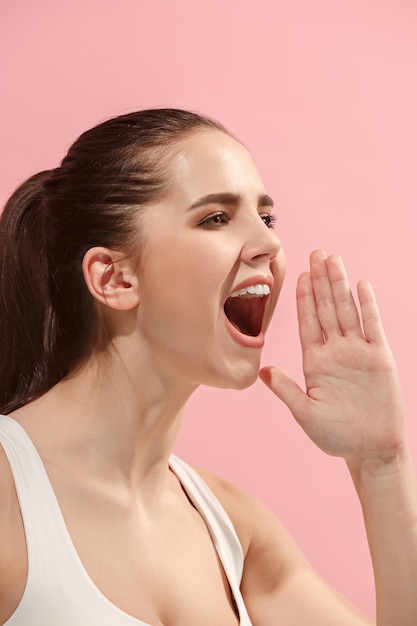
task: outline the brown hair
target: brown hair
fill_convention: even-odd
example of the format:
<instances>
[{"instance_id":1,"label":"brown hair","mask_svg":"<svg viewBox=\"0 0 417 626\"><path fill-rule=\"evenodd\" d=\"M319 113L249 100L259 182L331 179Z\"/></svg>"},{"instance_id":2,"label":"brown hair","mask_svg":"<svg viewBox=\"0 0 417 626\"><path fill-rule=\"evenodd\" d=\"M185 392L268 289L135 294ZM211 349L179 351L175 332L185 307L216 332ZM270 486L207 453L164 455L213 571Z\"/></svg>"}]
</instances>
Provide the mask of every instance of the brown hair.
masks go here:
<instances>
[{"instance_id":1,"label":"brown hair","mask_svg":"<svg viewBox=\"0 0 417 626\"><path fill-rule=\"evenodd\" d=\"M141 206L159 199L164 193L168 184L166 164L171 150L183 136L202 129L213 129L227 132L221 124L198 114L178 109L153 109L123 115L109 120L82 134L69 150L60 167L34 175L17 189L6 205L0 220L0 412L8 413L42 394L68 374L71 369L89 355L97 344L98 316L94 301L87 289L82 273L82 258L89 248L99 245L130 253L140 240L137 224L137 210Z\"/></svg>"}]
</instances>

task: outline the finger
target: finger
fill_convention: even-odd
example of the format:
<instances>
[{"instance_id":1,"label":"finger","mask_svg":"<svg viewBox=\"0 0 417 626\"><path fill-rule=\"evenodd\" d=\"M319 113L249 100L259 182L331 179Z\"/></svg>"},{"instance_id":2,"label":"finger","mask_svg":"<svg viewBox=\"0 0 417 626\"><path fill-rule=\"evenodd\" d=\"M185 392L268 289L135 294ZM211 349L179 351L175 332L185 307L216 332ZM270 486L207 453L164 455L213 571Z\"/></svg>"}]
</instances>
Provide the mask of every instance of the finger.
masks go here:
<instances>
[{"instance_id":1,"label":"finger","mask_svg":"<svg viewBox=\"0 0 417 626\"><path fill-rule=\"evenodd\" d=\"M322 329L318 318L316 305L311 278L310 273L307 272L300 275L298 280L296 293L297 303L297 310L300 338L302 350L305 351L312 346L321 345L324 343L324 339Z\"/></svg>"},{"instance_id":2,"label":"finger","mask_svg":"<svg viewBox=\"0 0 417 626\"><path fill-rule=\"evenodd\" d=\"M332 288L329 277L325 252L321 250L317 250L310 255L310 270L318 318L323 332L326 338L332 335L342 335L337 316Z\"/></svg>"},{"instance_id":3,"label":"finger","mask_svg":"<svg viewBox=\"0 0 417 626\"><path fill-rule=\"evenodd\" d=\"M340 329L343 335L355 335L363 338L363 333L357 308L350 287L346 271L341 257L333 255L326 259L326 263L334 301L335 309Z\"/></svg>"},{"instance_id":4,"label":"finger","mask_svg":"<svg viewBox=\"0 0 417 626\"><path fill-rule=\"evenodd\" d=\"M308 399L306 395L295 381L288 376L285 372L275 367L267 366L261 369L259 373L259 377L270 390L281 400L285 403L294 416L298 419L303 415L306 402Z\"/></svg>"},{"instance_id":5,"label":"finger","mask_svg":"<svg viewBox=\"0 0 417 626\"><path fill-rule=\"evenodd\" d=\"M369 281L361 281L358 285L357 289L361 310L364 333L367 340L378 345L386 345L387 342L380 314L373 289Z\"/></svg>"}]
</instances>

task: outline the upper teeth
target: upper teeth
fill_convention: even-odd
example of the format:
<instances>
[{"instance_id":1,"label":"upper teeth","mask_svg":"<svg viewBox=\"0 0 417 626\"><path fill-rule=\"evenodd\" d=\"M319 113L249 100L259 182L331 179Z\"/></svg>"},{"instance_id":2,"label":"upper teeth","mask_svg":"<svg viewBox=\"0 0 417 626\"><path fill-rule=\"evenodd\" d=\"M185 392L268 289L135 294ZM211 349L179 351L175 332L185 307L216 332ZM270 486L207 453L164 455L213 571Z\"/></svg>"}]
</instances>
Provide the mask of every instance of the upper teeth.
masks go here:
<instances>
[{"instance_id":1,"label":"upper teeth","mask_svg":"<svg viewBox=\"0 0 417 626\"><path fill-rule=\"evenodd\" d=\"M243 296L248 294L257 297L261 297L270 294L270 289L268 285L264 284L254 284L256 285L251 285L245 288L243 288L232 293L230 297L236 297Z\"/></svg>"}]
</instances>

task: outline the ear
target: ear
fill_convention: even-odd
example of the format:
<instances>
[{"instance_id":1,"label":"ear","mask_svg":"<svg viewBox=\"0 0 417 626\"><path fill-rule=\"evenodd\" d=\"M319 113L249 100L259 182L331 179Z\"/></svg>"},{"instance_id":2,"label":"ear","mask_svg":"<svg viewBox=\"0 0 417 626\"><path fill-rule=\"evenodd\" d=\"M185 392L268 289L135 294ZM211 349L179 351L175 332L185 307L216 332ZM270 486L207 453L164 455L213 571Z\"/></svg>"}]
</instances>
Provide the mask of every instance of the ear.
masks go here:
<instances>
[{"instance_id":1,"label":"ear","mask_svg":"<svg viewBox=\"0 0 417 626\"><path fill-rule=\"evenodd\" d=\"M95 247L90 249L85 253L82 264L83 275L88 289L95 299L113 309L126 311L135 308L139 304L138 281L135 273L129 260L125 259L118 253L110 249L102 247Z\"/></svg>"}]
</instances>

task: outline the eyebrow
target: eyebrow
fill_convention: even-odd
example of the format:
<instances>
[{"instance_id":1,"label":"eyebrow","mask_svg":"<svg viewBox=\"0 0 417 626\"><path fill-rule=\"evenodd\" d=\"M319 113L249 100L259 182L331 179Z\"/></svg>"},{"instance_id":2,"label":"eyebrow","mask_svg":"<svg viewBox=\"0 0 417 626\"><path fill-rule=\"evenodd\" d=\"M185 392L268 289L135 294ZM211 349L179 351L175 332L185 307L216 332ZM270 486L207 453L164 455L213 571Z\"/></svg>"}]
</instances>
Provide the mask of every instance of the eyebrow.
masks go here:
<instances>
[{"instance_id":1,"label":"eyebrow","mask_svg":"<svg viewBox=\"0 0 417 626\"><path fill-rule=\"evenodd\" d=\"M191 205L188 210L190 210L209 204L216 204L232 206L237 206L241 203L242 199L241 195L228 192L223 192L219 193L214 193L203 196ZM258 199L258 208L264 206L273 207L274 203L271 197L266 194L261 194Z\"/></svg>"}]
</instances>

